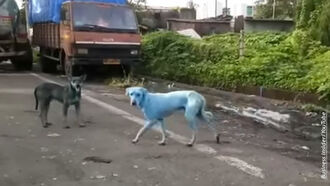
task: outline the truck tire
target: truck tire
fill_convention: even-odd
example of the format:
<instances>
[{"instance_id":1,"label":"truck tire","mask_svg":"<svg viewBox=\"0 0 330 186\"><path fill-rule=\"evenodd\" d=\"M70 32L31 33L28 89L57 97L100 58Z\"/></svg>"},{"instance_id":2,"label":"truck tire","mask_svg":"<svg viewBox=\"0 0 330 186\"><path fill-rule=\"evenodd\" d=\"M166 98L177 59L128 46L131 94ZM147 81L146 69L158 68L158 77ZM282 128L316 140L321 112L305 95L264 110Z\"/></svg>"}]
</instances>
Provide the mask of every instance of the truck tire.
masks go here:
<instances>
[{"instance_id":1,"label":"truck tire","mask_svg":"<svg viewBox=\"0 0 330 186\"><path fill-rule=\"evenodd\" d=\"M33 64L33 59L32 48L29 46L26 51L27 52L24 56L15 58L16 59L12 59L12 62L14 66L15 70L20 70L18 71L25 70L32 70Z\"/></svg>"},{"instance_id":2,"label":"truck tire","mask_svg":"<svg viewBox=\"0 0 330 186\"><path fill-rule=\"evenodd\" d=\"M41 56L40 57L40 61L41 71L45 73L55 73L56 71L56 63L49 59L45 57Z\"/></svg>"},{"instance_id":3,"label":"truck tire","mask_svg":"<svg viewBox=\"0 0 330 186\"><path fill-rule=\"evenodd\" d=\"M40 61L39 61L40 63L41 71L45 73L55 73L57 70L57 63L54 61L45 57L44 54L44 50L40 50Z\"/></svg>"},{"instance_id":4,"label":"truck tire","mask_svg":"<svg viewBox=\"0 0 330 186\"><path fill-rule=\"evenodd\" d=\"M132 66L130 65L122 65L122 67L123 75L127 75L126 76L130 74L132 71Z\"/></svg>"}]
</instances>

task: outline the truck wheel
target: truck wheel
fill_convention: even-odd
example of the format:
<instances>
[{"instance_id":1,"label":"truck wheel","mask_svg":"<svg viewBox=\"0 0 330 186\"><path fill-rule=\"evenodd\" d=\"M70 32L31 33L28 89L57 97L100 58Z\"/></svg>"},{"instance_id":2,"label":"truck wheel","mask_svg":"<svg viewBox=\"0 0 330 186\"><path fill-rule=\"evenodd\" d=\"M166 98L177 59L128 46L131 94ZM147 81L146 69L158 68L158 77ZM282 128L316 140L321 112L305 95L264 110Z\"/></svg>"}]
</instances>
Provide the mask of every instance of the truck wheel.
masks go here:
<instances>
[{"instance_id":1,"label":"truck wheel","mask_svg":"<svg viewBox=\"0 0 330 186\"><path fill-rule=\"evenodd\" d=\"M26 55L17 58L12 60L12 64L13 63L15 69L20 71L23 70L32 70L33 62L33 58L32 49L30 48L28 48L26 52L27 52Z\"/></svg>"},{"instance_id":2,"label":"truck wheel","mask_svg":"<svg viewBox=\"0 0 330 186\"><path fill-rule=\"evenodd\" d=\"M41 71L45 73L55 73L57 69L57 66L56 62L53 61L47 58L42 55L40 57L40 61Z\"/></svg>"},{"instance_id":3,"label":"truck wheel","mask_svg":"<svg viewBox=\"0 0 330 186\"><path fill-rule=\"evenodd\" d=\"M133 69L131 68L134 68L130 65L121 65L122 73L122 74L124 77L128 77L128 76L132 75Z\"/></svg>"},{"instance_id":4,"label":"truck wheel","mask_svg":"<svg viewBox=\"0 0 330 186\"><path fill-rule=\"evenodd\" d=\"M15 70L21 71L28 70L32 70L32 63L27 62L22 60L14 60L16 61L12 61L12 62L14 66Z\"/></svg>"}]
</instances>

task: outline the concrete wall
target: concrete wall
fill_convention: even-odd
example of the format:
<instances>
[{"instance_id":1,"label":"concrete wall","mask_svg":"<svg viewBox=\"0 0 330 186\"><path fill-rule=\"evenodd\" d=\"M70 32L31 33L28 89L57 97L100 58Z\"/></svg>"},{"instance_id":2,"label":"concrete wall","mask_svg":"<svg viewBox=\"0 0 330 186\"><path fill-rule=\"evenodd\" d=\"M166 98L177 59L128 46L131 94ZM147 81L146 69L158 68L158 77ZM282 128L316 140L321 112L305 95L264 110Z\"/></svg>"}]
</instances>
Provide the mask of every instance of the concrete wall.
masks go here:
<instances>
[{"instance_id":1,"label":"concrete wall","mask_svg":"<svg viewBox=\"0 0 330 186\"><path fill-rule=\"evenodd\" d=\"M185 8L181 8L179 11L179 17L177 18L181 19L185 19L196 20L196 11L195 9Z\"/></svg>"},{"instance_id":2,"label":"concrete wall","mask_svg":"<svg viewBox=\"0 0 330 186\"><path fill-rule=\"evenodd\" d=\"M244 22L244 28L245 32L253 32L272 31L289 32L293 30L294 28L294 22L290 20L263 20L249 19L245 19Z\"/></svg>"},{"instance_id":3,"label":"concrete wall","mask_svg":"<svg viewBox=\"0 0 330 186\"><path fill-rule=\"evenodd\" d=\"M169 19L168 22L168 30L177 31L187 29L194 29L198 34L202 36L214 34L219 34L229 32L231 31L230 21L208 21L194 20L174 19Z\"/></svg>"},{"instance_id":4,"label":"concrete wall","mask_svg":"<svg viewBox=\"0 0 330 186\"><path fill-rule=\"evenodd\" d=\"M138 12L137 13L138 20L139 24L146 26L152 29L161 28L165 29L166 27L167 29L167 20L170 19L175 18L186 19L190 19L195 20L196 18L196 10L187 8L183 8L178 10L174 9L150 9Z\"/></svg>"}]
</instances>

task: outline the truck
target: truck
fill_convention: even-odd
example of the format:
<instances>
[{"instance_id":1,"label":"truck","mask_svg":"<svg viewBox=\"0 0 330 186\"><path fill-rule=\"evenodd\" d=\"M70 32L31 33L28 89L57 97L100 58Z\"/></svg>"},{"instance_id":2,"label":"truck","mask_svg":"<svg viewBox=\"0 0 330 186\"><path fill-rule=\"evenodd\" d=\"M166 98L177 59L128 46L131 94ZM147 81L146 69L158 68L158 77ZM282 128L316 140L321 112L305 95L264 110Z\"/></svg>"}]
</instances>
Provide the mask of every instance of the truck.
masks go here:
<instances>
[{"instance_id":1,"label":"truck","mask_svg":"<svg viewBox=\"0 0 330 186\"><path fill-rule=\"evenodd\" d=\"M14 66L16 70L32 70L33 59L32 50L30 42L28 38L27 31L25 16L24 11L20 11L17 4L15 0L0 0L0 63L9 59Z\"/></svg>"},{"instance_id":2,"label":"truck","mask_svg":"<svg viewBox=\"0 0 330 186\"><path fill-rule=\"evenodd\" d=\"M79 75L83 70L91 66L122 66L127 72L134 65L140 61L140 54L141 36L138 29L137 19L134 10L127 4L126 0L29 0L28 5L29 13L29 21L33 29L32 44L39 47L40 51L40 64L42 72L51 73L61 69L68 76Z\"/></svg>"}]
</instances>

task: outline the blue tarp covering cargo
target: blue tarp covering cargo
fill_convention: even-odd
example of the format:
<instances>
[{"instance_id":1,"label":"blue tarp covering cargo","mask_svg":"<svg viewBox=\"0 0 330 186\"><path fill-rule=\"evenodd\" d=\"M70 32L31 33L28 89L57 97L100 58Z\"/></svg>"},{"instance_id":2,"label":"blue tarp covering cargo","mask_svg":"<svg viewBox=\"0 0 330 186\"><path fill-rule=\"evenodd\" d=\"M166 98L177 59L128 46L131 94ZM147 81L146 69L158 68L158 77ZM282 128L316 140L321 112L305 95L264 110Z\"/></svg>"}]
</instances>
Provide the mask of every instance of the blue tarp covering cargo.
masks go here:
<instances>
[{"instance_id":1,"label":"blue tarp covering cargo","mask_svg":"<svg viewBox=\"0 0 330 186\"><path fill-rule=\"evenodd\" d=\"M29 0L29 18L30 24L45 22L52 22L59 23L60 21L60 11L62 3L68 1L90 2L100 2L109 3L122 4L126 4L126 0Z\"/></svg>"}]
</instances>

